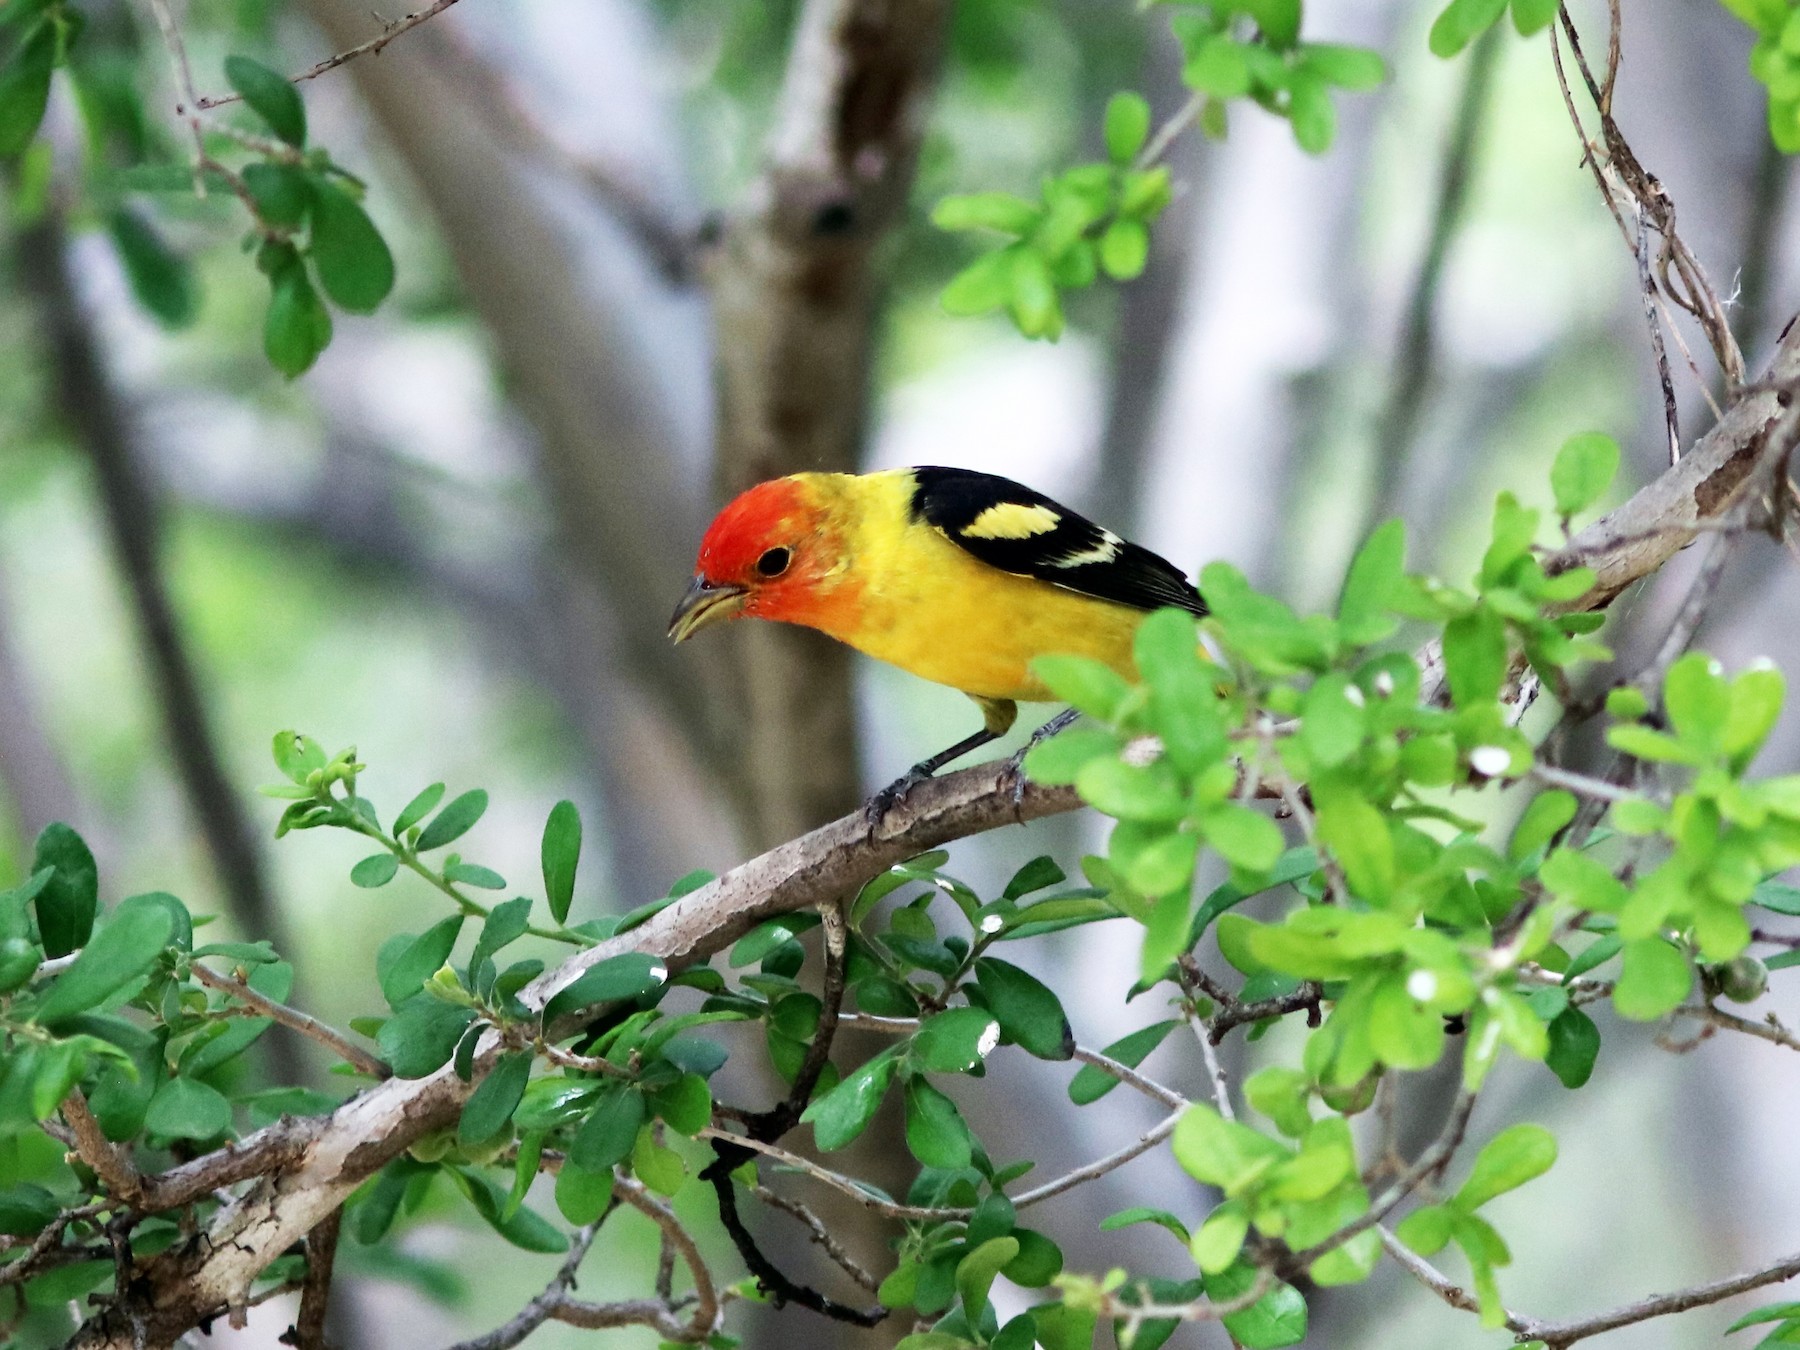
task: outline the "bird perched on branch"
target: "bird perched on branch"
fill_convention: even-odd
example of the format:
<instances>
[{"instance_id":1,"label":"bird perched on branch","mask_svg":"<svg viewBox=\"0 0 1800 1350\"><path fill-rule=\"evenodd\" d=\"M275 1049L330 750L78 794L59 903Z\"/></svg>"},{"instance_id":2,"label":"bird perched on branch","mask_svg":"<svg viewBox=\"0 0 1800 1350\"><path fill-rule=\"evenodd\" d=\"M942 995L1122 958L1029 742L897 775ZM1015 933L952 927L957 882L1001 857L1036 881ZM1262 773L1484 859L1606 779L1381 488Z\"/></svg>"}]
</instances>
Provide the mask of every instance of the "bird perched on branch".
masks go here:
<instances>
[{"instance_id":1,"label":"bird perched on branch","mask_svg":"<svg viewBox=\"0 0 1800 1350\"><path fill-rule=\"evenodd\" d=\"M1146 612L1171 605L1201 616L1206 608L1194 587L1176 566L1020 483L963 468L917 467L858 475L803 473L758 484L731 501L712 522L700 547L695 576L672 616L668 637L679 643L715 620L748 616L809 626L880 660L966 693L982 710L984 729L922 762L872 801L870 815L878 819L907 789L953 760L1006 734L1016 719L1018 702L1055 698L1030 669L1033 658L1052 653L1087 655L1134 679L1133 637ZM1066 715L1039 731L1045 735L1073 720Z\"/></svg>"}]
</instances>

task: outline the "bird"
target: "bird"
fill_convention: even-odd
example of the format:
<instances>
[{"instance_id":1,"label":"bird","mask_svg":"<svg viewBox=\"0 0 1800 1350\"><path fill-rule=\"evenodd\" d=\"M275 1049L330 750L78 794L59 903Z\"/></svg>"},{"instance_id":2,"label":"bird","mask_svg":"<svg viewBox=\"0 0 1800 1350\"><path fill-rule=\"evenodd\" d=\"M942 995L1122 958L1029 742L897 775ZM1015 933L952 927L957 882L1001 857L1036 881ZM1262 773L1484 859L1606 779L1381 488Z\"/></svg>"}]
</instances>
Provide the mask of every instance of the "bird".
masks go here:
<instances>
[{"instance_id":1,"label":"bird","mask_svg":"<svg viewBox=\"0 0 1800 1350\"><path fill-rule=\"evenodd\" d=\"M1027 486L997 475L961 468L919 466L857 474L806 472L758 483L725 505L704 533L691 583L674 610L667 636L677 644L717 621L747 617L810 626L870 656L966 694L982 711L983 729L922 761L869 801L867 815L875 822L921 780L1011 730L1020 702L1054 701L1054 694L1032 671L1034 658L1053 653L1087 656L1134 680L1133 637L1146 614L1169 605L1203 617L1208 609L1195 587L1176 565ZM1038 728L1033 743L1075 720L1071 711Z\"/></svg>"}]
</instances>

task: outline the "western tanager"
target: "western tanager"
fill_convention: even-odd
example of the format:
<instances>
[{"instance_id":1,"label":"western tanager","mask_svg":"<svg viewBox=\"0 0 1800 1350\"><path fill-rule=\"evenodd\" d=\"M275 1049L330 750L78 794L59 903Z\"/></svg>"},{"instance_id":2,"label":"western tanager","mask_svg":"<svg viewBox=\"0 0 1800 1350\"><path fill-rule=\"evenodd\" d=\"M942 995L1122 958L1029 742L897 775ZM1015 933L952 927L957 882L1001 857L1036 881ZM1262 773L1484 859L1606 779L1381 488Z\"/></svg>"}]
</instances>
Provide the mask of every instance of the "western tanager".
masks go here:
<instances>
[{"instance_id":1,"label":"western tanager","mask_svg":"<svg viewBox=\"0 0 1800 1350\"><path fill-rule=\"evenodd\" d=\"M1134 679L1133 636L1146 612L1170 605L1205 614L1199 593L1176 566L1020 483L963 468L917 467L858 475L803 473L758 484L724 506L703 537L693 581L673 613L668 636L678 643L713 621L746 615L813 627L875 658L968 694L981 708L985 729L922 762L878 799L879 809L946 763L1003 735L1015 722L1018 702L1054 698L1031 670L1032 659L1052 652L1089 656Z\"/></svg>"}]
</instances>

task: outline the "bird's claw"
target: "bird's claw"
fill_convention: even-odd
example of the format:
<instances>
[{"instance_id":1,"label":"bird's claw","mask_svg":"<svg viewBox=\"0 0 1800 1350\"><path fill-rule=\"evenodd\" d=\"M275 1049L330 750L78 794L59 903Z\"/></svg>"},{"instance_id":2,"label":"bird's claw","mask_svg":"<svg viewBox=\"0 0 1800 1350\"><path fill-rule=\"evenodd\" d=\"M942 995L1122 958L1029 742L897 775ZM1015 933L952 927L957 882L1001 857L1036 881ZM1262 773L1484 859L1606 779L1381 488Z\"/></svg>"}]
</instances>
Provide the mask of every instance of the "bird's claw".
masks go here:
<instances>
[{"instance_id":1,"label":"bird's claw","mask_svg":"<svg viewBox=\"0 0 1800 1350\"><path fill-rule=\"evenodd\" d=\"M926 765L916 765L892 783L873 794L865 804L863 813L865 821L871 828L878 827L889 813L903 801L907 795L917 784L926 780L932 775Z\"/></svg>"}]
</instances>

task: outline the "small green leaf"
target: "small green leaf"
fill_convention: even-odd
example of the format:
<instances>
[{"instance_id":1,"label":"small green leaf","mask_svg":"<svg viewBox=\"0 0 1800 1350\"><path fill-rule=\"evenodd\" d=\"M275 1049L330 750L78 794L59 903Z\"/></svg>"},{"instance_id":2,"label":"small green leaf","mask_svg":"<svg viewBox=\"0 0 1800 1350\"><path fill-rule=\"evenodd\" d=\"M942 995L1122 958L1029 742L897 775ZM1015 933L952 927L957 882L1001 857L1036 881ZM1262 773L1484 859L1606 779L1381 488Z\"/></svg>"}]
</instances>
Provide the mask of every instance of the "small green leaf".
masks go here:
<instances>
[{"instance_id":1,"label":"small green leaf","mask_svg":"<svg viewBox=\"0 0 1800 1350\"><path fill-rule=\"evenodd\" d=\"M1522 36L1530 36L1552 23L1561 0L1511 0L1511 11L1516 30Z\"/></svg>"},{"instance_id":2,"label":"small green leaf","mask_svg":"<svg viewBox=\"0 0 1800 1350\"><path fill-rule=\"evenodd\" d=\"M945 197L931 212L932 223L940 229L951 231L989 230L1017 237L1032 231L1044 216L1040 205L1010 193L986 192Z\"/></svg>"},{"instance_id":3,"label":"small green leaf","mask_svg":"<svg viewBox=\"0 0 1800 1350\"><path fill-rule=\"evenodd\" d=\"M28 34L9 63L0 72L0 159L19 155L34 139L46 110L57 45L56 24L43 18Z\"/></svg>"},{"instance_id":4,"label":"small green leaf","mask_svg":"<svg viewBox=\"0 0 1800 1350\"><path fill-rule=\"evenodd\" d=\"M1064 1061L1073 1055L1074 1037L1059 1000L1051 989L1020 968L992 957L982 957L974 963L977 983L987 1007L999 1023L1004 1035L1038 1058Z\"/></svg>"},{"instance_id":5,"label":"small green leaf","mask_svg":"<svg viewBox=\"0 0 1800 1350\"><path fill-rule=\"evenodd\" d=\"M1554 1136L1540 1125L1524 1123L1509 1127L1493 1138L1480 1152L1468 1177L1451 1202L1465 1212L1471 1212L1503 1193L1515 1189L1549 1170L1556 1160L1557 1148Z\"/></svg>"},{"instance_id":6,"label":"small green leaf","mask_svg":"<svg viewBox=\"0 0 1800 1350\"><path fill-rule=\"evenodd\" d=\"M1113 221L1102 235L1099 244L1100 265L1112 279L1123 281L1135 279L1143 273L1148 263L1150 244L1149 230L1141 220L1121 216Z\"/></svg>"},{"instance_id":7,"label":"small green leaf","mask_svg":"<svg viewBox=\"0 0 1800 1350\"><path fill-rule=\"evenodd\" d=\"M1600 1032L1592 1019L1579 1008L1568 1007L1555 1017L1548 1025L1549 1048L1544 1061L1566 1088L1578 1089L1590 1079L1601 1044Z\"/></svg>"},{"instance_id":8,"label":"small green leaf","mask_svg":"<svg viewBox=\"0 0 1800 1350\"><path fill-rule=\"evenodd\" d=\"M964 1307L971 1319L979 1319L988 1302L988 1296L995 1278L1019 1253L1019 1241L1011 1235L988 1239L977 1246L959 1261L956 1268L955 1283Z\"/></svg>"},{"instance_id":9,"label":"small green leaf","mask_svg":"<svg viewBox=\"0 0 1800 1350\"><path fill-rule=\"evenodd\" d=\"M1720 746L1731 711L1731 694L1719 663L1704 653L1688 652L1671 666L1664 679L1664 704L1675 733L1681 741L1699 750L1709 751Z\"/></svg>"},{"instance_id":10,"label":"small green leaf","mask_svg":"<svg viewBox=\"0 0 1800 1350\"><path fill-rule=\"evenodd\" d=\"M481 817L488 805L488 794L483 789L474 789L455 798L438 813L421 831L416 847L419 852L425 852L448 844L466 833Z\"/></svg>"},{"instance_id":11,"label":"small green leaf","mask_svg":"<svg viewBox=\"0 0 1800 1350\"><path fill-rule=\"evenodd\" d=\"M969 1131L953 1101L920 1075L907 1080L904 1093L906 1115L905 1134L909 1150L924 1166L955 1170L968 1166L973 1155Z\"/></svg>"},{"instance_id":12,"label":"small green leaf","mask_svg":"<svg viewBox=\"0 0 1800 1350\"><path fill-rule=\"evenodd\" d=\"M35 875L48 867L54 871L34 897L39 929L46 956L54 958L70 954L89 940L98 906L98 881L96 860L79 834L68 826L57 821L45 827L36 840L31 872Z\"/></svg>"},{"instance_id":13,"label":"small green leaf","mask_svg":"<svg viewBox=\"0 0 1800 1350\"><path fill-rule=\"evenodd\" d=\"M610 1167L595 1172L574 1163L572 1159L566 1159L556 1179L554 1198L558 1210L567 1221L577 1226L585 1226L594 1222L608 1209L614 1190L614 1175Z\"/></svg>"},{"instance_id":14,"label":"small green leaf","mask_svg":"<svg viewBox=\"0 0 1800 1350\"><path fill-rule=\"evenodd\" d=\"M227 1099L215 1089L192 1078L176 1077L165 1082L151 1098L145 1117L145 1128L148 1133L173 1138L208 1140L225 1133L231 1126L232 1110Z\"/></svg>"},{"instance_id":15,"label":"small green leaf","mask_svg":"<svg viewBox=\"0 0 1800 1350\"><path fill-rule=\"evenodd\" d=\"M631 1156L639 1131L648 1118L648 1108L643 1095L630 1087L610 1083L601 1093L589 1115L571 1142L568 1155L577 1165L591 1172L607 1171Z\"/></svg>"},{"instance_id":16,"label":"small green leaf","mask_svg":"<svg viewBox=\"0 0 1800 1350\"><path fill-rule=\"evenodd\" d=\"M1573 435L1561 445L1551 470L1551 484L1558 513L1565 518L1584 512L1595 504L1611 484L1620 464L1620 448L1613 438L1602 433L1589 432ZM1515 0L1515 15L1519 7Z\"/></svg>"},{"instance_id":17,"label":"small green leaf","mask_svg":"<svg viewBox=\"0 0 1800 1350\"><path fill-rule=\"evenodd\" d=\"M360 888L373 889L385 886L397 873L399 861L395 855L385 852L365 857L352 868L350 878L353 884Z\"/></svg>"},{"instance_id":18,"label":"small green leaf","mask_svg":"<svg viewBox=\"0 0 1800 1350\"><path fill-rule=\"evenodd\" d=\"M173 251L150 220L133 209L122 207L110 213L107 223L130 285L138 302L166 328L182 328L193 322L198 304L193 274L186 260Z\"/></svg>"},{"instance_id":19,"label":"small green leaf","mask_svg":"<svg viewBox=\"0 0 1800 1350\"><path fill-rule=\"evenodd\" d=\"M1129 683L1109 666L1091 658L1063 655L1040 656L1031 662L1031 670L1060 701L1068 703L1099 721L1110 722L1131 691ZM1058 737L1052 744L1067 737Z\"/></svg>"},{"instance_id":20,"label":"small green leaf","mask_svg":"<svg viewBox=\"0 0 1800 1350\"><path fill-rule=\"evenodd\" d=\"M1508 860L1517 863L1529 857L1545 846L1574 819L1578 804L1573 794L1560 789L1541 792L1531 801L1514 830L1507 849Z\"/></svg>"},{"instance_id":21,"label":"small green leaf","mask_svg":"<svg viewBox=\"0 0 1800 1350\"><path fill-rule=\"evenodd\" d=\"M1340 672L1332 672L1318 679L1309 691L1302 706L1301 743L1316 766L1329 768L1344 762L1361 747L1365 733L1366 719L1365 700L1361 689L1352 684L1348 676Z\"/></svg>"},{"instance_id":22,"label":"small green leaf","mask_svg":"<svg viewBox=\"0 0 1800 1350\"><path fill-rule=\"evenodd\" d=\"M393 835L398 838L415 825L433 810L445 793L445 785L441 782L432 784L415 796L402 810L394 822Z\"/></svg>"},{"instance_id":23,"label":"small green leaf","mask_svg":"<svg viewBox=\"0 0 1800 1350\"><path fill-rule=\"evenodd\" d=\"M341 307L355 313L372 313L394 288L395 264L387 243L360 204L329 179L314 175L310 180L312 192L311 256L326 294Z\"/></svg>"},{"instance_id":24,"label":"small green leaf","mask_svg":"<svg viewBox=\"0 0 1800 1350\"><path fill-rule=\"evenodd\" d=\"M1273 1166L1294 1156L1288 1147L1247 1126L1223 1119L1212 1107L1195 1104L1183 1114L1174 1131L1172 1149L1179 1164L1197 1180L1222 1187L1229 1197L1258 1179Z\"/></svg>"},{"instance_id":25,"label":"small green leaf","mask_svg":"<svg viewBox=\"0 0 1800 1350\"><path fill-rule=\"evenodd\" d=\"M1504 621L1491 609L1483 607L1452 619L1445 627L1443 645L1446 674L1456 706L1463 708L1495 700L1504 682L1507 665L1508 647Z\"/></svg>"},{"instance_id":26,"label":"small green leaf","mask_svg":"<svg viewBox=\"0 0 1800 1350\"><path fill-rule=\"evenodd\" d=\"M816 1145L825 1152L843 1147L860 1135L881 1105L899 1063L893 1051L886 1051L867 1061L842 1079L832 1090L813 1099L801 1119L813 1125Z\"/></svg>"},{"instance_id":27,"label":"small green leaf","mask_svg":"<svg viewBox=\"0 0 1800 1350\"><path fill-rule=\"evenodd\" d=\"M242 172L245 187L255 202L258 213L267 225L289 231L303 226L311 201L306 175L297 166L271 161L261 161L246 165Z\"/></svg>"},{"instance_id":28,"label":"small green leaf","mask_svg":"<svg viewBox=\"0 0 1800 1350\"><path fill-rule=\"evenodd\" d=\"M482 963L523 935L528 929L531 904L529 897L520 896L495 906L485 921L469 961L470 986L473 988Z\"/></svg>"},{"instance_id":29,"label":"small green leaf","mask_svg":"<svg viewBox=\"0 0 1800 1350\"><path fill-rule=\"evenodd\" d=\"M1216 1207L1191 1239L1191 1253L1202 1274L1215 1275L1228 1269L1236 1262L1248 1233L1249 1213L1241 1203L1227 1202Z\"/></svg>"},{"instance_id":30,"label":"small green leaf","mask_svg":"<svg viewBox=\"0 0 1800 1350\"><path fill-rule=\"evenodd\" d=\"M1134 92L1119 92L1109 98L1104 115L1105 141L1109 158L1117 165L1128 165L1144 147L1149 135L1151 123L1151 109L1146 99Z\"/></svg>"},{"instance_id":31,"label":"small green leaf","mask_svg":"<svg viewBox=\"0 0 1800 1350\"><path fill-rule=\"evenodd\" d=\"M1405 529L1402 520L1393 519L1378 527L1360 549L1348 569L1338 605L1340 631L1344 642L1353 646L1364 646L1388 637L1398 625L1388 612L1404 573L1405 555Z\"/></svg>"},{"instance_id":32,"label":"small green leaf","mask_svg":"<svg viewBox=\"0 0 1800 1350\"><path fill-rule=\"evenodd\" d=\"M227 80L248 106L262 118L279 138L296 147L304 146L306 138L306 119L304 105L298 92L287 79L268 67L247 57L233 55L225 59L224 69Z\"/></svg>"},{"instance_id":33,"label":"small green leaf","mask_svg":"<svg viewBox=\"0 0 1800 1350\"><path fill-rule=\"evenodd\" d=\"M330 316L313 287L302 264L295 257L290 263L271 272L271 298L264 325L264 350L271 364L284 375L292 379L307 370L330 341L333 332Z\"/></svg>"},{"instance_id":34,"label":"small green leaf","mask_svg":"<svg viewBox=\"0 0 1800 1350\"><path fill-rule=\"evenodd\" d=\"M50 1026L97 1006L149 968L161 956L174 928L169 911L157 905L136 905L121 911L89 940L70 967L57 978L37 1008L34 1020Z\"/></svg>"},{"instance_id":35,"label":"small green leaf","mask_svg":"<svg viewBox=\"0 0 1800 1350\"><path fill-rule=\"evenodd\" d=\"M1441 58L1448 58L1460 52L1477 36L1492 26L1506 10L1508 0L1452 0L1431 25L1428 39L1429 51Z\"/></svg>"},{"instance_id":36,"label":"small green leaf","mask_svg":"<svg viewBox=\"0 0 1800 1350\"><path fill-rule=\"evenodd\" d=\"M911 1051L922 1067L935 1072L962 1073L974 1067L998 1044L1000 1029L994 1017L987 1010L971 1007L948 1009L925 1020L911 1041Z\"/></svg>"},{"instance_id":37,"label":"small green leaf","mask_svg":"<svg viewBox=\"0 0 1800 1350\"><path fill-rule=\"evenodd\" d=\"M578 810L571 801L562 800L553 807L546 821L541 844L541 861L547 901L552 915L559 924L565 922L572 900L573 888L582 842L582 825Z\"/></svg>"},{"instance_id":38,"label":"small green leaf","mask_svg":"<svg viewBox=\"0 0 1800 1350\"><path fill-rule=\"evenodd\" d=\"M474 1018L472 1010L427 997L411 999L382 1024L375 1036L384 1057L400 1078L420 1078L432 1073L449 1061L459 1041Z\"/></svg>"},{"instance_id":39,"label":"small green leaf","mask_svg":"<svg viewBox=\"0 0 1800 1350\"><path fill-rule=\"evenodd\" d=\"M1620 1016L1637 1021L1655 1020L1674 1010L1687 996L1692 986L1692 972L1684 954L1664 939L1652 937L1625 943L1622 967L1613 996L1614 1007Z\"/></svg>"},{"instance_id":40,"label":"small green leaf","mask_svg":"<svg viewBox=\"0 0 1800 1350\"><path fill-rule=\"evenodd\" d=\"M588 969L550 998L545 1007L542 1021L548 1027L567 1015L595 1005L641 997L665 986L668 976L668 968L660 959L643 952L625 952L605 959Z\"/></svg>"},{"instance_id":41,"label":"small green leaf","mask_svg":"<svg viewBox=\"0 0 1800 1350\"><path fill-rule=\"evenodd\" d=\"M1354 92L1367 92L1380 86L1387 77L1386 63L1378 52L1367 48L1345 45L1308 43L1302 49L1306 67L1329 84Z\"/></svg>"},{"instance_id":42,"label":"small green leaf","mask_svg":"<svg viewBox=\"0 0 1800 1350\"><path fill-rule=\"evenodd\" d=\"M656 1115L680 1134L693 1138L712 1122L712 1097L705 1078L692 1072L684 1074L672 1083L649 1093L649 1104Z\"/></svg>"},{"instance_id":43,"label":"small green leaf","mask_svg":"<svg viewBox=\"0 0 1800 1350\"><path fill-rule=\"evenodd\" d=\"M532 1056L525 1052L514 1052L503 1056L483 1079L465 1104L458 1124L458 1141L467 1147L490 1139L506 1127L523 1096L530 1075Z\"/></svg>"},{"instance_id":44,"label":"small green leaf","mask_svg":"<svg viewBox=\"0 0 1800 1350\"><path fill-rule=\"evenodd\" d=\"M1107 1057L1134 1069L1141 1064L1181 1022L1174 1020L1167 1020L1133 1032L1106 1047L1102 1053ZM1073 1078L1068 1089L1070 1099L1077 1105L1087 1105L1107 1095L1118 1085L1119 1080L1112 1075L1090 1065L1084 1065Z\"/></svg>"},{"instance_id":45,"label":"small green leaf","mask_svg":"<svg viewBox=\"0 0 1800 1350\"><path fill-rule=\"evenodd\" d=\"M465 919L465 915L457 914L441 920L409 943L392 963L378 973L382 991L390 1006L396 1009L421 991L424 985L448 960Z\"/></svg>"},{"instance_id":46,"label":"small green leaf","mask_svg":"<svg viewBox=\"0 0 1800 1350\"><path fill-rule=\"evenodd\" d=\"M1291 76L1288 114L1297 144L1309 154L1323 155L1335 140L1336 114L1326 83L1307 69L1302 69Z\"/></svg>"}]
</instances>

